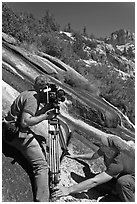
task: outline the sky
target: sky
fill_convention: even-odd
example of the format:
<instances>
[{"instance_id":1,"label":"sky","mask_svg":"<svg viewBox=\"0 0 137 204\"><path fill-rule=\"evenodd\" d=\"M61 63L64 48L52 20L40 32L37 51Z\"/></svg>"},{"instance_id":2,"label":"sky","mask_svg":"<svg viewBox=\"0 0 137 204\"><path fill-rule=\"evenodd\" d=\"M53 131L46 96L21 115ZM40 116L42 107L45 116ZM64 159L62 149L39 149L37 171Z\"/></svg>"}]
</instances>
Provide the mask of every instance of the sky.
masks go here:
<instances>
[{"instance_id":1,"label":"sky","mask_svg":"<svg viewBox=\"0 0 137 204\"><path fill-rule=\"evenodd\" d=\"M53 15L56 21L60 25L62 29L70 22L72 30L83 32L83 28L86 27L87 34L93 34L97 37L107 37L111 35L111 33L116 31L120 29L125 29L135 33L135 3L131 1L125 2L127 1L121 2L123 1L117 2L118 1L112 2L89 2L91 1L83 2L65 2L59 1L61 2L51 2L53 1L48 2L44 1L45 2L39 2L33 1L35 2L7 2L8 6L14 11L19 12L27 11L29 13L33 13L36 18L40 18L44 15L47 9Z\"/></svg>"}]
</instances>

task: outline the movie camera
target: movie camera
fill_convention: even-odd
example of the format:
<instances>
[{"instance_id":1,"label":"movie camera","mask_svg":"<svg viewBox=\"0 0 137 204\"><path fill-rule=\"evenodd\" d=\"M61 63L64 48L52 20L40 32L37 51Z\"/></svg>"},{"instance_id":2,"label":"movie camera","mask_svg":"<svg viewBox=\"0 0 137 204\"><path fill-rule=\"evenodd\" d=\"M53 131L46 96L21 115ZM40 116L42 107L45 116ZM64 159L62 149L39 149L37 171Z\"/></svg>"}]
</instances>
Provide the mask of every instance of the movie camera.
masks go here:
<instances>
[{"instance_id":1,"label":"movie camera","mask_svg":"<svg viewBox=\"0 0 137 204\"><path fill-rule=\"evenodd\" d=\"M60 102L64 102L65 100L65 91L62 89L58 89L58 87L54 84L46 84L46 85L42 90L42 95L43 101L44 99L46 103L60 104L58 103Z\"/></svg>"}]
</instances>

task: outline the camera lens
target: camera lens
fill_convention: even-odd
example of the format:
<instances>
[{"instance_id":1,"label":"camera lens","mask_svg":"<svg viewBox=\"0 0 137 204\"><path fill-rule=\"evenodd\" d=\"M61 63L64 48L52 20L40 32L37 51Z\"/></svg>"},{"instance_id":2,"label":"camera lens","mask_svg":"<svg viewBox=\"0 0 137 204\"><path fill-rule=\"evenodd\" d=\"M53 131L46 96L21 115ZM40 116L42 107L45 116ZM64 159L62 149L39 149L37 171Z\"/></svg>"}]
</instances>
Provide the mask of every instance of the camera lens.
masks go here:
<instances>
[{"instance_id":1,"label":"camera lens","mask_svg":"<svg viewBox=\"0 0 137 204\"><path fill-rule=\"evenodd\" d=\"M64 90L61 89L57 91L57 94L59 101L64 102L65 100L65 94Z\"/></svg>"},{"instance_id":2,"label":"camera lens","mask_svg":"<svg viewBox=\"0 0 137 204\"><path fill-rule=\"evenodd\" d=\"M50 102L55 102L56 100L56 93L54 92L50 92L49 97L50 95L49 99L50 97Z\"/></svg>"}]
</instances>

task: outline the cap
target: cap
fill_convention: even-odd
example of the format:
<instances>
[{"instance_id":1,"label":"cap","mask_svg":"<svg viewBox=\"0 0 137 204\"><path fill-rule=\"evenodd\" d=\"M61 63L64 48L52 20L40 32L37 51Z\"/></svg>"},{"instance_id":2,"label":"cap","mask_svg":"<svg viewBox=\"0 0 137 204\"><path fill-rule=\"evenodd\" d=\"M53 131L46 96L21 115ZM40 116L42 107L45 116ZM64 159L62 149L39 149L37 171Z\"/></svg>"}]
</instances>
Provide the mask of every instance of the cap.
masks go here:
<instances>
[{"instance_id":1,"label":"cap","mask_svg":"<svg viewBox=\"0 0 137 204\"><path fill-rule=\"evenodd\" d=\"M48 79L47 75L40 75L36 77L34 84L34 88L35 90L39 90L45 88L46 84L50 82L49 77Z\"/></svg>"}]
</instances>

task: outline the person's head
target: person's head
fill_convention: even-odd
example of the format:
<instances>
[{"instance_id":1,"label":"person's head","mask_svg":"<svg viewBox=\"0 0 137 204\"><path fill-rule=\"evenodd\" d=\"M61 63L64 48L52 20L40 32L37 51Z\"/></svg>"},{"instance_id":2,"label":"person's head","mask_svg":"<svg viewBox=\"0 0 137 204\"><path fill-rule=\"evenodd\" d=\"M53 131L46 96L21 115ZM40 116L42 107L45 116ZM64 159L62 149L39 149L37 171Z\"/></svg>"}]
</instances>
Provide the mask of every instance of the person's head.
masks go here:
<instances>
[{"instance_id":1,"label":"person's head","mask_svg":"<svg viewBox=\"0 0 137 204\"><path fill-rule=\"evenodd\" d=\"M48 75L40 75L36 77L34 83L34 85L33 86L36 91L39 92L46 87L46 86L50 81L48 77L46 76Z\"/></svg>"},{"instance_id":2,"label":"person's head","mask_svg":"<svg viewBox=\"0 0 137 204\"><path fill-rule=\"evenodd\" d=\"M48 83L49 85L50 81L48 77L46 76L48 75L40 75L36 77L34 83L33 88L34 86L35 91L39 94L40 98L40 102L43 103L45 102L45 97L43 100L43 90L47 85Z\"/></svg>"}]
</instances>

